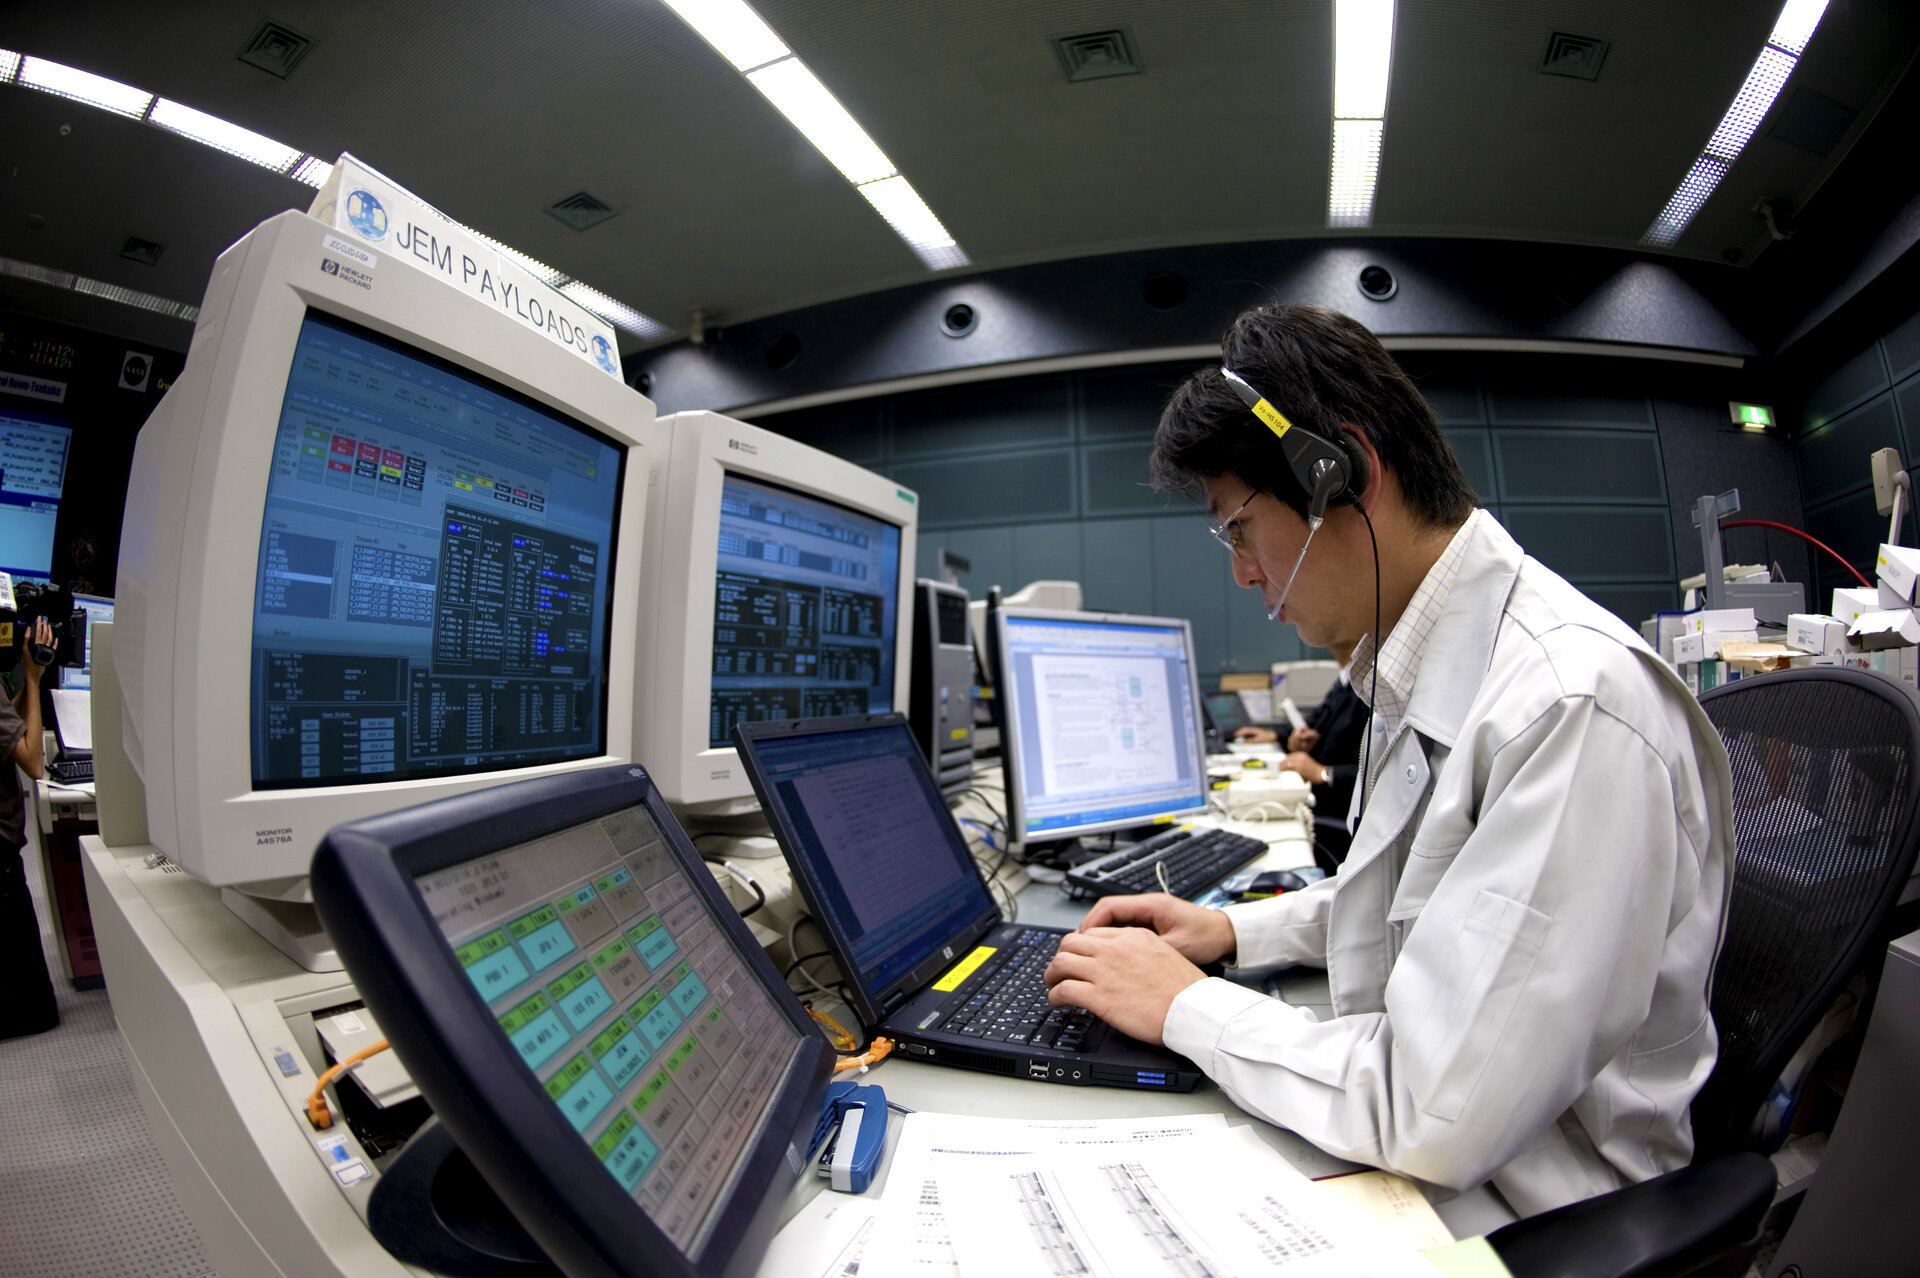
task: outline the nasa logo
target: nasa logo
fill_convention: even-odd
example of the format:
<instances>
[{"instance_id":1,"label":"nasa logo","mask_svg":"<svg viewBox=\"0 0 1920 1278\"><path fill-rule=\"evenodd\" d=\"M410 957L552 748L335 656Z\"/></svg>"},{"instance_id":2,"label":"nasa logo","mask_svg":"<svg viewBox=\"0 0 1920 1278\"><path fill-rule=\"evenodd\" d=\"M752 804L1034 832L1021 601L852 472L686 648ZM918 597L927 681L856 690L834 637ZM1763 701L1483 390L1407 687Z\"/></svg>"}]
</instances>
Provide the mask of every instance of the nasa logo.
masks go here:
<instances>
[{"instance_id":1,"label":"nasa logo","mask_svg":"<svg viewBox=\"0 0 1920 1278\"><path fill-rule=\"evenodd\" d=\"M346 209L350 225L365 238L372 240L383 240L389 229L388 214L378 199L368 191L356 188L347 196Z\"/></svg>"},{"instance_id":2,"label":"nasa logo","mask_svg":"<svg viewBox=\"0 0 1920 1278\"><path fill-rule=\"evenodd\" d=\"M147 388L148 381L152 366L152 359L143 353L130 350L126 352L119 380L119 387L142 392Z\"/></svg>"},{"instance_id":3,"label":"nasa logo","mask_svg":"<svg viewBox=\"0 0 1920 1278\"><path fill-rule=\"evenodd\" d=\"M592 338L592 353L595 363L606 372L617 375L618 370L613 357L613 349L610 343L602 336L597 335Z\"/></svg>"}]
</instances>

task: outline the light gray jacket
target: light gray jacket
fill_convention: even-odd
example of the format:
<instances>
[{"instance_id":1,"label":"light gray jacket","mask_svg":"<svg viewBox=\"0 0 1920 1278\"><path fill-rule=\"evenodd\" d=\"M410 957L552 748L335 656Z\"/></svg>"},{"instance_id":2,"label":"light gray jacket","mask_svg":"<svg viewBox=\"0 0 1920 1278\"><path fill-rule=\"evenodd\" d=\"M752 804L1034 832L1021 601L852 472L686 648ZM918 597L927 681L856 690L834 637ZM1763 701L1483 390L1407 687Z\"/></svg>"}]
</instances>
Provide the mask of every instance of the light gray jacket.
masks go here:
<instances>
[{"instance_id":1,"label":"light gray jacket","mask_svg":"<svg viewBox=\"0 0 1920 1278\"><path fill-rule=\"evenodd\" d=\"M1241 1106L1335 1154L1461 1191L1488 1181L1524 1216L1682 1167L1692 1152L1688 1106L1717 1057L1707 995L1734 864L1729 766L1718 734L1675 674L1631 630L1523 552L1492 518L1475 519L1458 577L1427 644L1407 713L1392 739L1372 742L1383 762L1348 858L1336 877L1298 894L1230 909L1242 969L1304 963L1327 967L1335 1016L1325 1021L1225 980L1205 980L1177 997L1164 1025L1166 1042L1198 1063Z\"/></svg>"}]
</instances>

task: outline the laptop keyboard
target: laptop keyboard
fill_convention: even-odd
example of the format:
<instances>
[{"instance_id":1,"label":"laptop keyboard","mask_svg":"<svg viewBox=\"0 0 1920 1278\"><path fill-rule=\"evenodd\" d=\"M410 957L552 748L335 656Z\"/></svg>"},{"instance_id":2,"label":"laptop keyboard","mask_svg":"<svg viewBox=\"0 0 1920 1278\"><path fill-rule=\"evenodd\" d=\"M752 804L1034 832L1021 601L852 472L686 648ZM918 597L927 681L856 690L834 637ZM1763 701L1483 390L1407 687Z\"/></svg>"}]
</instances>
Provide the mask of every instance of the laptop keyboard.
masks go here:
<instances>
[{"instance_id":1,"label":"laptop keyboard","mask_svg":"<svg viewBox=\"0 0 1920 1278\"><path fill-rule=\"evenodd\" d=\"M1075 867L1065 877L1069 888L1082 897L1164 891L1179 897L1193 896L1266 851L1265 842L1221 829L1194 829L1174 830Z\"/></svg>"},{"instance_id":2,"label":"laptop keyboard","mask_svg":"<svg viewBox=\"0 0 1920 1278\"><path fill-rule=\"evenodd\" d=\"M76 784L95 780L92 758L83 759L63 759L50 762L46 766L53 779L62 784Z\"/></svg>"},{"instance_id":3,"label":"laptop keyboard","mask_svg":"<svg viewBox=\"0 0 1920 1278\"><path fill-rule=\"evenodd\" d=\"M1003 963L979 982L965 1002L947 1016L941 1027L946 1032L987 1041L1050 1048L1071 1052L1087 1051L1095 1028L1102 1022L1086 1009L1050 1005L1043 975L1059 945L1060 934L1030 931L1022 933Z\"/></svg>"}]
</instances>

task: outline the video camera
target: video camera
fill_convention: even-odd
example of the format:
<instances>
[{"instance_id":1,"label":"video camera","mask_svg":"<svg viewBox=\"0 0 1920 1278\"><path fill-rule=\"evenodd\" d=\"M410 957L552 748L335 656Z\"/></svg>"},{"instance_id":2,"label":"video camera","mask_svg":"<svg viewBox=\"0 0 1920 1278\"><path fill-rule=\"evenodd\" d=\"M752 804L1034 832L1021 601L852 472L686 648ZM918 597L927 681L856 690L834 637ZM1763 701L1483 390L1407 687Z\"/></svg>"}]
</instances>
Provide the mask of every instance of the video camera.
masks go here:
<instances>
[{"instance_id":1,"label":"video camera","mask_svg":"<svg viewBox=\"0 0 1920 1278\"><path fill-rule=\"evenodd\" d=\"M66 587L13 581L5 574L0 572L0 647L10 653L30 640L36 621L43 616L48 620L53 640L51 645L34 645L33 660L41 666L52 666L58 657L65 665L85 665L86 612L75 605L71 590Z\"/></svg>"}]
</instances>

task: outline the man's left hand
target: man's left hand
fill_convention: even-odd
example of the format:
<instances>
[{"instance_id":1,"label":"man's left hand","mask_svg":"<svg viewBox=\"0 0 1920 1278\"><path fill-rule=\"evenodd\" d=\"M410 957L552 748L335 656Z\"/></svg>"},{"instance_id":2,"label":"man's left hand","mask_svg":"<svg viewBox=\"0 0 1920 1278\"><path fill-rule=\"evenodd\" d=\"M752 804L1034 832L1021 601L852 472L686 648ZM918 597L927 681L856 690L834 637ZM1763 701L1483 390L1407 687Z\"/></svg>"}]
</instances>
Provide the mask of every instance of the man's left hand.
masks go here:
<instances>
[{"instance_id":1,"label":"man's left hand","mask_svg":"<svg viewBox=\"0 0 1920 1278\"><path fill-rule=\"evenodd\" d=\"M1297 772L1313 785L1324 785L1330 778L1330 769L1304 752L1296 752L1287 755L1279 765L1279 769Z\"/></svg>"},{"instance_id":2,"label":"man's left hand","mask_svg":"<svg viewBox=\"0 0 1920 1278\"><path fill-rule=\"evenodd\" d=\"M26 677L31 682L38 683L45 667L36 660L34 653L34 646L49 647L53 646L53 636L50 624L45 616L36 619L27 643L23 647L23 665Z\"/></svg>"},{"instance_id":3,"label":"man's left hand","mask_svg":"<svg viewBox=\"0 0 1920 1278\"><path fill-rule=\"evenodd\" d=\"M1050 987L1049 999L1056 1006L1074 1005L1087 1008L1119 1030L1143 1042L1160 1046L1164 1023L1173 1000L1180 992L1206 978L1204 973L1155 933L1143 928L1097 927L1063 936L1059 950L1044 975Z\"/></svg>"}]
</instances>

